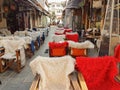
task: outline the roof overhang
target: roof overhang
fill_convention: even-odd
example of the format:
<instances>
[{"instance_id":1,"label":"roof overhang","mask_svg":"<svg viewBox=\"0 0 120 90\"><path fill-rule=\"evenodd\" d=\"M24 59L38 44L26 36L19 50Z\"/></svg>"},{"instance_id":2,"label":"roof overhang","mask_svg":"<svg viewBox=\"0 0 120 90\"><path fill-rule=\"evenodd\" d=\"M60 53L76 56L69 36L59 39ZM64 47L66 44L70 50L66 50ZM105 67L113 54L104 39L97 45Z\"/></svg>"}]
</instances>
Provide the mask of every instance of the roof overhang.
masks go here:
<instances>
[{"instance_id":1,"label":"roof overhang","mask_svg":"<svg viewBox=\"0 0 120 90\"><path fill-rule=\"evenodd\" d=\"M30 0L28 0L36 9L42 12L43 11L42 8L37 5L37 4Z\"/></svg>"},{"instance_id":2,"label":"roof overhang","mask_svg":"<svg viewBox=\"0 0 120 90\"><path fill-rule=\"evenodd\" d=\"M83 6L84 6L84 0L69 0L65 8L66 9L77 9Z\"/></svg>"}]
</instances>

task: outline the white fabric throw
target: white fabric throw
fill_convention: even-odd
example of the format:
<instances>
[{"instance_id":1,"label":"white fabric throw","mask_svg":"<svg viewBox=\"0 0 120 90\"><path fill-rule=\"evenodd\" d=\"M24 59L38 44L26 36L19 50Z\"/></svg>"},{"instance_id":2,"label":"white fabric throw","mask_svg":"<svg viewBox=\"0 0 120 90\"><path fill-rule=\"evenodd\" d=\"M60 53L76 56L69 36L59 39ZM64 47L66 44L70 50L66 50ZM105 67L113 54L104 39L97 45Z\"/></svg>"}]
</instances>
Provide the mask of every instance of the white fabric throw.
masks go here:
<instances>
[{"instance_id":1,"label":"white fabric throw","mask_svg":"<svg viewBox=\"0 0 120 90\"><path fill-rule=\"evenodd\" d=\"M25 66L26 62L25 52L24 48L20 48L20 57L21 63L21 67Z\"/></svg>"},{"instance_id":2,"label":"white fabric throw","mask_svg":"<svg viewBox=\"0 0 120 90\"><path fill-rule=\"evenodd\" d=\"M65 35L54 35L53 38L54 43L55 42L64 41L65 39Z\"/></svg>"},{"instance_id":3,"label":"white fabric throw","mask_svg":"<svg viewBox=\"0 0 120 90\"><path fill-rule=\"evenodd\" d=\"M87 40L83 42L78 43L80 42L68 41L66 42L68 42L68 46L72 48L84 49L83 48L85 49L90 48L94 48L94 44L91 42Z\"/></svg>"},{"instance_id":4,"label":"white fabric throw","mask_svg":"<svg viewBox=\"0 0 120 90\"><path fill-rule=\"evenodd\" d=\"M70 90L70 81L68 77L68 75L74 71L74 64L75 60L70 56L56 57L43 57L39 56L36 58L31 62L30 61L30 66L34 75L35 75L37 74L35 73L40 74L41 78L39 85L39 90Z\"/></svg>"},{"instance_id":5,"label":"white fabric throw","mask_svg":"<svg viewBox=\"0 0 120 90\"><path fill-rule=\"evenodd\" d=\"M25 47L26 46L26 42L24 40L20 39L21 40L0 40L0 46L3 46L5 49L5 53L15 53L16 50L24 46Z\"/></svg>"}]
</instances>

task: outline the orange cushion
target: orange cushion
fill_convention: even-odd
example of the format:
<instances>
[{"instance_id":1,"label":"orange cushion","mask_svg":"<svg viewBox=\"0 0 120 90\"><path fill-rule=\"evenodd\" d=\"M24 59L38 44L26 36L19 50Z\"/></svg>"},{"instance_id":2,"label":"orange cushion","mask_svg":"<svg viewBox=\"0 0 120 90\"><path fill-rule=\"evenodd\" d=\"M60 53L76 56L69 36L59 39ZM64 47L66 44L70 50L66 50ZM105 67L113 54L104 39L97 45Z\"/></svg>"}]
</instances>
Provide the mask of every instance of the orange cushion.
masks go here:
<instances>
[{"instance_id":1,"label":"orange cushion","mask_svg":"<svg viewBox=\"0 0 120 90\"><path fill-rule=\"evenodd\" d=\"M72 56L86 56L86 49L81 49L71 48L71 52L70 52Z\"/></svg>"},{"instance_id":2,"label":"orange cushion","mask_svg":"<svg viewBox=\"0 0 120 90\"><path fill-rule=\"evenodd\" d=\"M66 49L64 48L54 48L52 49L51 50L51 56L62 56L66 55Z\"/></svg>"}]
</instances>

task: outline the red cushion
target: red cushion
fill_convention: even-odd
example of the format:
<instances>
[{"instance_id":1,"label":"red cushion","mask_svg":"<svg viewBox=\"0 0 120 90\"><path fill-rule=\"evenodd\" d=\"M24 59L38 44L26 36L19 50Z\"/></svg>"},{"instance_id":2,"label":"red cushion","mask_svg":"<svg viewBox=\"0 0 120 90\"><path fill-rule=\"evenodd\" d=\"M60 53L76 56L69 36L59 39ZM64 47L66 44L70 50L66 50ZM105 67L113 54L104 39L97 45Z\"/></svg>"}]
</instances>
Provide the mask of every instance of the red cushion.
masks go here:
<instances>
[{"instance_id":1,"label":"red cushion","mask_svg":"<svg viewBox=\"0 0 120 90\"><path fill-rule=\"evenodd\" d=\"M50 54L52 56L61 56L66 55L66 47L68 47L68 42L49 42Z\"/></svg>"},{"instance_id":2,"label":"red cushion","mask_svg":"<svg viewBox=\"0 0 120 90\"><path fill-rule=\"evenodd\" d=\"M86 49L81 49L71 48L71 55L74 56L86 56Z\"/></svg>"},{"instance_id":3,"label":"red cushion","mask_svg":"<svg viewBox=\"0 0 120 90\"><path fill-rule=\"evenodd\" d=\"M66 55L66 48L55 48L51 49L51 53L50 51L51 56L62 56Z\"/></svg>"},{"instance_id":4,"label":"red cushion","mask_svg":"<svg viewBox=\"0 0 120 90\"><path fill-rule=\"evenodd\" d=\"M54 48L67 47L68 46L68 42L49 42L49 46L50 48Z\"/></svg>"}]
</instances>

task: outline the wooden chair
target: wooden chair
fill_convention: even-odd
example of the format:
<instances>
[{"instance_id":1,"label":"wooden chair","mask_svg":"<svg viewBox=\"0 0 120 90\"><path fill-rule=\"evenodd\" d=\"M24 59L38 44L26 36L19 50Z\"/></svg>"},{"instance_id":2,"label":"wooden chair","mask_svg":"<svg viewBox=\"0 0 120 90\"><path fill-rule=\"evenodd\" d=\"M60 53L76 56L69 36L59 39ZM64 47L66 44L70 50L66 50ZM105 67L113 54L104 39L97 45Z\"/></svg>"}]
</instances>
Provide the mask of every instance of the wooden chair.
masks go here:
<instances>
[{"instance_id":1,"label":"wooden chair","mask_svg":"<svg viewBox=\"0 0 120 90\"><path fill-rule=\"evenodd\" d=\"M116 61L117 59L115 57L111 56L105 56L101 57L76 57L76 69L77 71L82 73L86 82L87 86L90 90L107 90L105 89L111 90L109 89L113 90L117 90L117 88L120 88L120 84L115 80L116 76L118 73ZM79 74L78 77L80 76Z\"/></svg>"},{"instance_id":2,"label":"wooden chair","mask_svg":"<svg viewBox=\"0 0 120 90\"><path fill-rule=\"evenodd\" d=\"M85 48L81 49L77 48L69 48L69 55L71 55L73 57L83 56L87 56L87 49Z\"/></svg>"},{"instance_id":3,"label":"wooden chair","mask_svg":"<svg viewBox=\"0 0 120 90\"><path fill-rule=\"evenodd\" d=\"M20 72L21 68L25 66L25 57L24 46L24 42L22 42L18 40L1 40L0 44L5 48L4 51L0 57L0 69L1 67L0 72L3 72L9 68L11 68L18 72Z\"/></svg>"},{"instance_id":4,"label":"wooden chair","mask_svg":"<svg viewBox=\"0 0 120 90\"><path fill-rule=\"evenodd\" d=\"M25 50L26 56L30 58L34 55L35 49L35 45L34 41L31 41L31 44L28 44L28 48L26 49Z\"/></svg>"},{"instance_id":5,"label":"wooden chair","mask_svg":"<svg viewBox=\"0 0 120 90\"><path fill-rule=\"evenodd\" d=\"M68 43L66 42L49 42L49 56L52 57L58 57L62 56L67 55L68 45Z\"/></svg>"},{"instance_id":6,"label":"wooden chair","mask_svg":"<svg viewBox=\"0 0 120 90\"><path fill-rule=\"evenodd\" d=\"M120 82L120 44L118 44L115 48L114 53L114 57L118 59L117 64L118 62L118 68L119 72L117 76L116 75L116 79Z\"/></svg>"},{"instance_id":7,"label":"wooden chair","mask_svg":"<svg viewBox=\"0 0 120 90\"><path fill-rule=\"evenodd\" d=\"M7 69L6 62L2 61L1 57L0 60L0 72L3 72ZM4 56L5 48L4 47L0 47L0 58L3 54ZM4 62L4 66L3 64Z\"/></svg>"},{"instance_id":8,"label":"wooden chair","mask_svg":"<svg viewBox=\"0 0 120 90\"><path fill-rule=\"evenodd\" d=\"M87 50L91 48L94 48L94 44L89 41L80 42L68 41L69 55L73 56L74 57L83 56L87 56Z\"/></svg>"},{"instance_id":9,"label":"wooden chair","mask_svg":"<svg viewBox=\"0 0 120 90\"><path fill-rule=\"evenodd\" d=\"M70 73L68 77L70 78L68 78L70 81L70 89L68 90L88 90L85 82L83 77L81 73L78 73L74 71L73 73L72 71L71 75ZM30 63L31 68L33 68L33 69L32 70L34 74L36 73L34 72L38 72L36 75L30 87L30 90L39 90L39 86L40 82L44 82L43 81L44 79L42 77L44 77L42 75L38 74L39 72L42 73L40 70L43 70L39 68L38 70L38 67L33 67L37 65L38 66L39 66L39 62L42 62L40 61L41 57L37 57L36 59L31 62L33 63ZM56 63L58 59L57 60L55 56L55 58L53 57L49 57L51 58L50 60L51 62L55 61L53 60L54 58L56 62L54 63ZM65 60L66 58L65 63L67 59L68 62L70 60L71 62L71 59L66 57L64 58ZM52 72L48 73L47 71L47 76L48 78L50 74L51 75L50 73ZM44 61L48 60L48 58L44 58L43 57ZM55 68L56 67L57 69L56 65L57 67L57 64L52 67ZM60 59L62 57L56 57ZM41 77L42 79L42 81L39 81L41 80ZM67 64L69 65L73 64L71 63L72 64ZM33 71L34 68L34 70L35 70L37 71ZM59 82L58 86L60 84L61 85ZM56 76L59 77L59 76L60 75ZM56 80L58 79L56 78L55 78ZM63 66L64 68L64 63ZM43 67L45 68L44 65ZM73 68L75 67L70 67ZM40 84L43 85L42 83ZM61 63L63 63L62 61ZM79 78L78 76L79 74ZM51 80L50 78L49 80ZM62 72L61 73L62 75Z\"/></svg>"},{"instance_id":10,"label":"wooden chair","mask_svg":"<svg viewBox=\"0 0 120 90\"><path fill-rule=\"evenodd\" d=\"M9 54L3 54L0 58L0 72L3 72L9 68L11 68L15 70L16 72L20 72L21 68L21 64L20 55L20 50L18 50L20 49L16 50L16 54L15 55ZM4 66L3 64L4 62Z\"/></svg>"},{"instance_id":11,"label":"wooden chair","mask_svg":"<svg viewBox=\"0 0 120 90\"><path fill-rule=\"evenodd\" d=\"M66 40L70 40L76 42L78 42L79 41L79 37L78 33L66 33Z\"/></svg>"},{"instance_id":12,"label":"wooden chair","mask_svg":"<svg viewBox=\"0 0 120 90\"><path fill-rule=\"evenodd\" d=\"M86 83L84 79L84 78L81 73L76 73L78 74L75 73L73 73L69 76L71 84L71 89L69 90L88 90ZM34 79L31 85L29 90L39 90L40 77L41 76L37 74Z\"/></svg>"}]
</instances>

